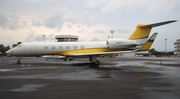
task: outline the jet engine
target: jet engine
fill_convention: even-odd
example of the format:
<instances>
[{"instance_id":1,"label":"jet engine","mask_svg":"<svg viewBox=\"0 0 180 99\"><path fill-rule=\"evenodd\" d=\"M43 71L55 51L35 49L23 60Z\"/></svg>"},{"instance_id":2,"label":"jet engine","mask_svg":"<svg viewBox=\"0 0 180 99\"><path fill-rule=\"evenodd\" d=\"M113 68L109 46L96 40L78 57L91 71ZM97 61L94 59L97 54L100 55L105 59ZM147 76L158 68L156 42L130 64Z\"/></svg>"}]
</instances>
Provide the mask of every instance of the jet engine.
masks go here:
<instances>
[{"instance_id":1,"label":"jet engine","mask_svg":"<svg viewBox=\"0 0 180 99\"><path fill-rule=\"evenodd\" d=\"M106 42L109 49L135 49L137 45L135 41L126 39L108 39Z\"/></svg>"}]
</instances>

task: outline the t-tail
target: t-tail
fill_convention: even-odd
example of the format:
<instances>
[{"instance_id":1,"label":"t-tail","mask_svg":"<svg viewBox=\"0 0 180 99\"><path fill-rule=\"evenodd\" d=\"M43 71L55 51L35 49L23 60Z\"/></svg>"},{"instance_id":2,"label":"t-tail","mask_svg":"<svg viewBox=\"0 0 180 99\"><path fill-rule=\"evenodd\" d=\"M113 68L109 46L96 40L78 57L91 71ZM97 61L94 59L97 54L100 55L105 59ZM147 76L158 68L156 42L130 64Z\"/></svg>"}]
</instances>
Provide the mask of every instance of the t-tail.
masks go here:
<instances>
[{"instance_id":1,"label":"t-tail","mask_svg":"<svg viewBox=\"0 0 180 99\"><path fill-rule=\"evenodd\" d=\"M147 24L138 24L136 29L132 35L127 39L132 40L133 40L137 43L137 47L139 48L143 46L141 45L145 45L144 44L147 40L149 36L150 32L153 27L155 27L167 24L174 22L176 22L176 20L170 20L172 21L158 22L160 23L149 24L145 25Z\"/></svg>"}]
</instances>

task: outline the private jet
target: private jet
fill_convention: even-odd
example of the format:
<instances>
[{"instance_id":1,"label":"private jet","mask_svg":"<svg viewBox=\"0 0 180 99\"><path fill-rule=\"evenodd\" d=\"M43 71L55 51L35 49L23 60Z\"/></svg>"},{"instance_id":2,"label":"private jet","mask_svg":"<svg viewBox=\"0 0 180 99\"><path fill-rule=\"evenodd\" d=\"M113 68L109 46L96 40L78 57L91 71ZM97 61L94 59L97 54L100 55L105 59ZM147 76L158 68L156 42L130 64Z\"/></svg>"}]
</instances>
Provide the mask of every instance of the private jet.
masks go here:
<instances>
[{"instance_id":1,"label":"private jet","mask_svg":"<svg viewBox=\"0 0 180 99\"><path fill-rule=\"evenodd\" d=\"M154 33L149 39L150 32L153 27L155 27L167 24L174 22L176 22L176 20L169 20L171 21L167 21L151 24L138 24L136 30L131 34L129 38L125 39L115 38L110 38L105 41L99 42L61 42L33 43L22 43L15 47L7 51L6 54L16 56L18 56L17 62L15 63L20 64L21 64L20 60L25 56L34 56L53 55L58 55L62 56L66 58L71 57L77 57L88 56L90 61L93 67L94 66L99 67L99 61L97 60L97 56L102 55L111 54L115 54L126 53L144 51L148 51L152 45L157 35L157 33Z\"/></svg>"}]
</instances>

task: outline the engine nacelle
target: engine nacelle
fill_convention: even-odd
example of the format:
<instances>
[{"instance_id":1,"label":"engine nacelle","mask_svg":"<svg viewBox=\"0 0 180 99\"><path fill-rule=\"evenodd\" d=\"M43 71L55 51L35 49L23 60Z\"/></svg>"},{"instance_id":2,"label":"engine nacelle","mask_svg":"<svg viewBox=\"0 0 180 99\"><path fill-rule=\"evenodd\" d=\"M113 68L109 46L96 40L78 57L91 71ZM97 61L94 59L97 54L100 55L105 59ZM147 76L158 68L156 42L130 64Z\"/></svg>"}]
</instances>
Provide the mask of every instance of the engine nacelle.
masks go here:
<instances>
[{"instance_id":1,"label":"engine nacelle","mask_svg":"<svg viewBox=\"0 0 180 99\"><path fill-rule=\"evenodd\" d=\"M131 40L123 39L109 39L105 42L107 42L107 46L111 49L135 49L137 45L135 41Z\"/></svg>"}]
</instances>

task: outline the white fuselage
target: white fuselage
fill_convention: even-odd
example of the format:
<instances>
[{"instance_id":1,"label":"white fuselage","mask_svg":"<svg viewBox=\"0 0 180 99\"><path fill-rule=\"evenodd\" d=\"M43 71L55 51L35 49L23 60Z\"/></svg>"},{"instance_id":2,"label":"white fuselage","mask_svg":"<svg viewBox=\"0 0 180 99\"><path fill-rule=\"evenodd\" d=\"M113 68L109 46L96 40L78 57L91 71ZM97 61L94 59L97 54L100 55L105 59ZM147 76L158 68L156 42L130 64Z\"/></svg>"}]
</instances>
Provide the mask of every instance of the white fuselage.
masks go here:
<instances>
[{"instance_id":1,"label":"white fuselage","mask_svg":"<svg viewBox=\"0 0 180 99\"><path fill-rule=\"evenodd\" d=\"M94 52L94 54L97 50L97 53L103 51L101 52L105 51L107 52L112 50L113 49L118 50L135 49L137 44L132 40L128 40L114 39L110 39L105 42L65 42L41 43L23 43L12 49L7 52L7 54L9 54L17 56L28 56L45 55L60 55L65 56L69 53L67 52L76 53L81 53L81 54L85 53L85 54ZM73 51L75 52L72 52Z\"/></svg>"},{"instance_id":2,"label":"white fuselage","mask_svg":"<svg viewBox=\"0 0 180 99\"><path fill-rule=\"evenodd\" d=\"M32 55L48 55L52 53L59 52L61 52L71 50L75 50L87 48L107 48L106 43L99 42L95 44L96 43L88 42L80 42L82 43L78 42L55 42L53 43L24 43L20 45L19 45L13 49L12 50L12 54L15 55L20 55L24 56L25 54L25 56Z\"/></svg>"}]
</instances>

